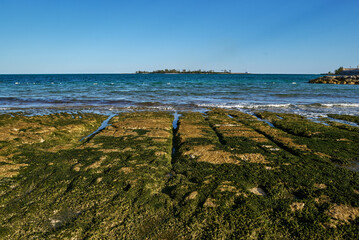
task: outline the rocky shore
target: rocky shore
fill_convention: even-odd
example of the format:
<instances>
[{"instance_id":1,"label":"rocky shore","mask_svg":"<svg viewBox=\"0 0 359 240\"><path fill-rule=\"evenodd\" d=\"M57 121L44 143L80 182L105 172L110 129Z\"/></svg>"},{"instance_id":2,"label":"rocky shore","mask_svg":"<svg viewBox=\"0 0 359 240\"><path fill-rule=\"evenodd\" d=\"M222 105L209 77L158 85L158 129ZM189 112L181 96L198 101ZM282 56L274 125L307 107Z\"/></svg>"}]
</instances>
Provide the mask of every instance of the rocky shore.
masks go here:
<instances>
[{"instance_id":1,"label":"rocky shore","mask_svg":"<svg viewBox=\"0 0 359 240\"><path fill-rule=\"evenodd\" d=\"M345 75L341 76L326 76L320 77L316 79L310 80L309 83L315 83L334 84L348 84L352 85L359 84L359 75Z\"/></svg>"},{"instance_id":2,"label":"rocky shore","mask_svg":"<svg viewBox=\"0 0 359 240\"><path fill-rule=\"evenodd\" d=\"M110 117L102 115L87 113L70 114L64 113L36 116L26 116L19 113L0 114L0 239L221 239L357 239L359 232L359 175L356 168L347 169L347 164L358 164L359 128L335 120L342 120L359 124L359 116L335 115L321 119L322 123L317 123L299 115L269 112L255 112L256 116L233 110L214 109L205 113L195 112L181 112L175 116L169 112L122 112Z\"/></svg>"}]
</instances>

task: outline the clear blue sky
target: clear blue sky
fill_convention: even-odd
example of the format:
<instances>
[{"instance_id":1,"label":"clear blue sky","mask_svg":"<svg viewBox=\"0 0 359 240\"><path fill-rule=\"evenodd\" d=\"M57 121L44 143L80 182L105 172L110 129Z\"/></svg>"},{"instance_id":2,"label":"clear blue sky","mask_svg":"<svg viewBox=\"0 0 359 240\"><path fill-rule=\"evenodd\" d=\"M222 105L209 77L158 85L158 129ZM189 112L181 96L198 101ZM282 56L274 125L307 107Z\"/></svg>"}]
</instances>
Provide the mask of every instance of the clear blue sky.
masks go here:
<instances>
[{"instance_id":1,"label":"clear blue sky","mask_svg":"<svg viewBox=\"0 0 359 240\"><path fill-rule=\"evenodd\" d=\"M313 73L326 72L342 66L359 66L359 0L353 0L216 0L116 0L0 0L0 73L112 73L133 72L137 70L153 70L166 68L216 70L229 69L240 72L246 71L254 73Z\"/></svg>"}]
</instances>

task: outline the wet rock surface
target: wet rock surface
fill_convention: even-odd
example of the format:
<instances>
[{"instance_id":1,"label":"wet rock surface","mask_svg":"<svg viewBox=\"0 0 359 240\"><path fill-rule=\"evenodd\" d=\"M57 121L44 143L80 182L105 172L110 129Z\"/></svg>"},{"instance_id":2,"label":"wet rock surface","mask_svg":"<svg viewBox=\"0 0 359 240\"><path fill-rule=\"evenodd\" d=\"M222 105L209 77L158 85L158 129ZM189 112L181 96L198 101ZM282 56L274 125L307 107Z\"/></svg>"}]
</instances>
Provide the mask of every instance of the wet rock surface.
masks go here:
<instances>
[{"instance_id":1,"label":"wet rock surface","mask_svg":"<svg viewBox=\"0 0 359 240\"><path fill-rule=\"evenodd\" d=\"M309 83L315 83L332 84L345 84L354 85L359 84L359 75L340 75L338 76L325 76L315 79L309 81Z\"/></svg>"},{"instance_id":2,"label":"wet rock surface","mask_svg":"<svg viewBox=\"0 0 359 240\"><path fill-rule=\"evenodd\" d=\"M255 113L259 118L238 111L214 109L205 114L181 111L176 132L173 125L174 115L168 112L135 112L121 113L111 119L108 126L86 141L78 141L95 131L108 117L92 114L69 115L61 114L27 117L20 114L10 115L0 115L0 226L0 239L211 239L356 239L359 232L359 173L346 169L345 165L359 160L359 127L332 124L331 119L323 119L328 125L319 124L298 115L266 112ZM332 118L358 122L359 117L333 114ZM261 120L270 122L271 126Z\"/></svg>"}]
</instances>

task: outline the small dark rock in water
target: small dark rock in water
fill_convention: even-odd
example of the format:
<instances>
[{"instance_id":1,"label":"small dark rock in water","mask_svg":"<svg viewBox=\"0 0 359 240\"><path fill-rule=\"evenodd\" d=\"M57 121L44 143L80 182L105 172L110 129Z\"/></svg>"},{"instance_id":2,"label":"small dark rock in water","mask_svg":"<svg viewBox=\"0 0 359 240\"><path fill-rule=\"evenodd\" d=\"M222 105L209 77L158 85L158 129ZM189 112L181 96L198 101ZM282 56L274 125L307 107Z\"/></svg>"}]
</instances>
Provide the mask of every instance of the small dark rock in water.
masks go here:
<instances>
[{"instance_id":1,"label":"small dark rock in water","mask_svg":"<svg viewBox=\"0 0 359 240\"><path fill-rule=\"evenodd\" d=\"M359 75L345 75L341 76L326 76L320 77L316 79L310 80L309 83L316 83L335 84L347 84L352 85L359 84Z\"/></svg>"}]
</instances>

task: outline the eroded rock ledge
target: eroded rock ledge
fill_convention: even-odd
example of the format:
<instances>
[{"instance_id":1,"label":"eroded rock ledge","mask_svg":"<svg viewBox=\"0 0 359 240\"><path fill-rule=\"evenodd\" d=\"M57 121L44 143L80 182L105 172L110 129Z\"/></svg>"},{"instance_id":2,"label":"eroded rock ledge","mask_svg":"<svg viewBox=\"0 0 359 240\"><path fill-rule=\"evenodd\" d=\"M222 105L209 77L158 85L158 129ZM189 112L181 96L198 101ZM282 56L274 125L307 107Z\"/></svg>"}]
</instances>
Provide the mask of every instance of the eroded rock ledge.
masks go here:
<instances>
[{"instance_id":1,"label":"eroded rock ledge","mask_svg":"<svg viewBox=\"0 0 359 240\"><path fill-rule=\"evenodd\" d=\"M255 112L255 116L234 110L213 109L206 112L179 112L178 125L173 125L174 115L170 112L150 112L140 111L122 112L110 119L105 116L92 113L81 113L75 114L61 113L48 115L28 116L21 114L0 114L0 239L196 239L358 239L359 227L359 170L348 163L356 164L358 160L359 138L359 128L333 120L337 119L359 124L359 116L333 114L320 120L325 124L318 123L299 115L273 112ZM84 141L79 140L97 130L101 125L106 127Z\"/></svg>"},{"instance_id":2,"label":"eroded rock ledge","mask_svg":"<svg viewBox=\"0 0 359 240\"><path fill-rule=\"evenodd\" d=\"M316 79L310 80L309 83L316 83L335 84L348 84L352 85L359 84L359 75L345 75L341 76L326 76L320 77Z\"/></svg>"}]
</instances>

